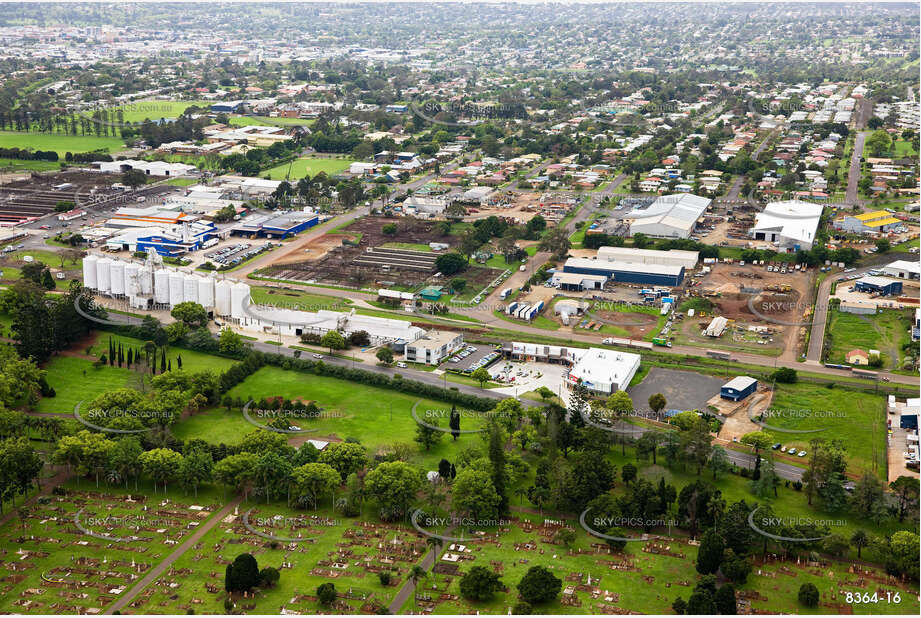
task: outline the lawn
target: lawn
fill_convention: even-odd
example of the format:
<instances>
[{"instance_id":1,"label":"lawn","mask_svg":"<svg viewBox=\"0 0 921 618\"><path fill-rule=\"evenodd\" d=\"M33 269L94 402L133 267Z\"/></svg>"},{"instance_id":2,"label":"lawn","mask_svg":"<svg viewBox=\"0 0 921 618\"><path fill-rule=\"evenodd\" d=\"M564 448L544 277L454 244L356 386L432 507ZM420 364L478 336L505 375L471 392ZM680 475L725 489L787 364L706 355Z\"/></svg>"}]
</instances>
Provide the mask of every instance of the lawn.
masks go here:
<instances>
[{"instance_id":1,"label":"lawn","mask_svg":"<svg viewBox=\"0 0 921 618\"><path fill-rule=\"evenodd\" d=\"M825 388L820 385L800 384L777 384L769 418L765 418L766 423L784 429L806 430L823 429L812 433L791 433L767 430L778 442L810 452L809 441L815 438L830 440L837 439L843 442L849 457L848 472L857 473L873 471L873 462L875 457L877 475L886 478L885 398L880 395ZM808 458L803 458L804 466Z\"/></svg>"},{"instance_id":2,"label":"lawn","mask_svg":"<svg viewBox=\"0 0 921 618\"><path fill-rule=\"evenodd\" d=\"M312 177L323 171L328 175L334 175L347 169L353 161L349 159L332 159L304 157L281 165L260 173L260 177L268 176L274 180L281 180L287 178L296 180L308 175Z\"/></svg>"},{"instance_id":3,"label":"lawn","mask_svg":"<svg viewBox=\"0 0 921 618\"><path fill-rule=\"evenodd\" d=\"M417 415L423 419L427 410L449 410L451 405L387 389L357 384L344 380L289 371L274 367L263 367L228 392L233 397L260 399L266 397L282 397L294 400L315 401L327 413L319 419L307 421L303 428L315 430L304 435L311 438L324 439L329 436L335 439L357 438L372 453L380 448L397 443L410 444L414 462L428 469L435 469L439 460L444 457L452 461L459 449L480 443L476 434L465 434L455 442L447 436L428 452L422 452L413 441L417 425L411 414L412 407L418 402ZM213 422L200 421L201 414L179 422L174 428L175 435L187 438L197 437L214 442L213 429L222 422L233 423L235 427L256 429L242 417L241 411L221 409L211 411ZM467 417L462 429L471 429L479 426L479 419ZM234 431L227 434L235 434L237 442L243 433Z\"/></svg>"},{"instance_id":4,"label":"lawn","mask_svg":"<svg viewBox=\"0 0 921 618\"><path fill-rule=\"evenodd\" d=\"M4 158L0 158L0 170L7 171L23 170L34 171L45 171L60 170L60 162L55 162L40 160L25 160Z\"/></svg>"},{"instance_id":5,"label":"lawn","mask_svg":"<svg viewBox=\"0 0 921 618\"><path fill-rule=\"evenodd\" d=\"M428 244L399 242L389 242L382 245L382 247L387 248L410 250L424 252L432 252L432 248Z\"/></svg>"},{"instance_id":6,"label":"lawn","mask_svg":"<svg viewBox=\"0 0 921 618\"><path fill-rule=\"evenodd\" d=\"M0 135L0 147L32 148L36 150L55 151L62 156L68 151L74 153L101 150L111 153L123 149L124 143L120 138L112 137L84 136L77 136L54 133L20 132L1 130Z\"/></svg>"},{"instance_id":7,"label":"lawn","mask_svg":"<svg viewBox=\"0 0 921 618\"><path fill-rule=\"evenodd\" d=\"M113 366L93 367L94 360L103 354L107 354L109 337L117 343L143 350L144 342L138 339L103 332L99 332L95 343L90 346L90 355L93 359L70 356L55 356L45 366L48 382L56 391L56 397L40 399L36 407L37 412L72 414L75 405L82 400L88 402L97 396L111 390L137 387L137 381L143 374L135 369ZM221 371L233 364L232 360L195 351L172 347L168 349L167 355L174 371L178 369L177 357L181 356L183 369L189 371ZM86 354L86 349L72 350L81 355Z\"/></svg>"},{"instance_id":8,"label":"lawn","mask_svg":"<svg viewBox=\"0 0 921 618\"><path fill-rule=\"evenodd\" d=\"M289 118L280 117L250 116L231 116L229 119L229 124L235 126L267 125L272 126L310 126L315 123L315 119Z\"/></svg>"},{"instance_id":9,"label":"lawn","mask_svg":"<svg viewBox=\"0 0 921 618\"><path fill-rule=\"evenodd\" d=\"M353 303L350 299L327 295L315 294L293 290L281 289L268 287L254 286L251 290L251 301L255 304L265 304L294 310L314 312L324 309L336 311L345 311Z\"/></svg>"},{"instance_id":10,"label":"lawn","mask_svg":"<svg viewBox=\"0 0 921 618\"><path fill-rule=\"evenodd\" d=\"M138 101L121 106L124 121L130 123L139 123L147 119L155 121L164 118L177 118L189 107L196 106L210 109L212 102L205 100L175 101L154 100Z\"/></svg>"},{"instance_id":11,"label":"lawn","mask_svg":"<svg viewBox=\"0 0 921 618\"><path fill-rule=\"evenodd\" d=\"M551 331L560 329L560 324L542 315L537 315L533 320L529 321L516 319L508 315L503 311L495 310L491 313L496 317L504 321L519 325L525 324L533 327Z\"/></svg>"},{"instance_id":12,"label":"lawn","mask_svg":"<svg viewBox=\"0 0 921 618\"><path fill-rule=\"evenodd\" d=\"M830 313L828 332L832 344L827 360L832 363L845 363L845 357L848 352L857 348L867 351L871 349L880 350L884 368L890 369L899 367L904 354L902 346L910 341L910 331L912 315L911 310L885 310L875 315L857 315L832 309Z\"/></svg>"}]
</instances>

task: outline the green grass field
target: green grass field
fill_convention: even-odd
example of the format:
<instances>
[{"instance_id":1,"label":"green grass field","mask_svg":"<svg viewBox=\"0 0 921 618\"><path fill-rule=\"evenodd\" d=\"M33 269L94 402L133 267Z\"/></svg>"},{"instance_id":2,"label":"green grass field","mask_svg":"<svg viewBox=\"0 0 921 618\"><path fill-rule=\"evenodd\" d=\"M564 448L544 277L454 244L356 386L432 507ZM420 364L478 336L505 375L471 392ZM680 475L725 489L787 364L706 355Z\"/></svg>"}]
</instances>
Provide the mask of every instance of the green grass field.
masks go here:
<instances>
[{"instance_id":1,"label":"green grass field","mask_svg":"<svg viewBox=\"0 0 921 618\"><path fill-rule=\"evenodd\" d=\"M256 125L283 126L310 126L315 123L315 119L286 118L280 117L252 116L231 116L229 119L229 124L239 127Z\"/></svg>"},{"instance_id":2,"label":"green grass field","mask_svg":"<svg viewBox=\"0 0 921 618\"><path fill-rule=\"evenodd\" d=\"M39 160L25 160L4 158L0 158L0 171L4 172L21 170L32 171L45 171L60 170L60 162L55 162Z\"/></svg>"},{"instance_id":3,"label":"green grass field","mask_svg":"<svg viewBox=\"0 0 921 618\"><path fill-rule=\"evenodd\" d=\"M450 405L391 390L356 384L339 379L305 374L272 367L264 367L228 392L233 397L260 399L279 396L294 400L313 400L328 413L325 417L299 425L306 429L316 429L305 436L320 439L330 436L343 440L349 437L357 438L372 453L379 448L396 443L410 444L416 463L433 470L442 457L453 458L459 448L480 443L477 434L465 434L455 442L446 434L440 443L426 453L412 440L417 426L411 414L412 407L418 402L417 415L423 419L427 410L450 409ZM216 427L221 427L221 435L236 442L247 432L256 428L245 420L239 410L212 409L205 420L200 414L179 422L174 428L175 435L186 439L195 437L218 442L214 433ZM476 428L478 419L465 419L464 429ZM223 429L225 424L232 424L235 430ZM440 422L446 427L446 419Z\"/></svg>"},{"instance_id":4,"label":"green grass field","mask_svg":"<svg viewBox=\"0 0 921 618\"><path fill-rule=\"evenodd\" d=\"M295 310L314 312L323 309L343 311L353 303L350 299L327 295L317 294L296 290L291 290L267 287L255 286L251 288L252 303L273 305L283 308L289 308Z\"/></svg>"},{"instance_id":5,"label":"green grass field","mask_svg":"<svg viewBox=\"0 0 921 618\"><path fill-rule=\"evenodd\" d=\"M287 177L295 181L307 175L312 177L321 172L331 175L347 170L353 160L347 159L328 159L304 157L270 169L259 174L261 178L267 175L274 180L281 180Z\"/></svg>"},{"instance_id":6,"label":"green grass field","mask_svg":"<svg viewBox=\"0 0 921 618\"><path fill-rule=\"evenodd\" d=\"M771 404L772 416L763 421L773 426L785 429L810 430L823 429L812 433L794 433L767 431L785 446L810 451L809 441L814 438L829 440L837 439L842 441L847 449L850 472L874 471L874 458L876 463L875 473L884 479L886 475L886 437L884 429L885 417L885 400L883 396L827 388L815 385L801 384L777 384L774 398ZM804 466L807 458L801 459Z\"/></svg>"},{"instance_id":7,"label":"green grass field","mask_svg":"<svg viewBox=\"0 0 921 618\"><path fill-rule=\"evenodd\" d=\"M890 369L899 367L904 354L902 346L910 341L910 331L912 315L912 310L886 310L874 315L858 315L831 310L828 330L832 344L828 357L828 362L837 363L845 363L846 353L857 348L867 351L871 349L880 350L884 368Z\"/></svg>"},{"instance_id":8,"label":"green grass field","mask_svg":"<svg viewBox=\"0 0 921 618\"><path fill-rule=\"evenodd\" d=\"M52 133L22 132L9 131L3 130L0 134L0 147L31 148L35 150L55 151L62 156L68 151L73 153L100 150L111 153L123 149L124 143L120 138L112 137L84 136L76 136Z\"/></svg>"},{"instance_id":9,"label":"green grass field","mask_svg":"<svg viewBox=\"0 0 921 618\"><path fill-rule=\"evenodd\" d=\"M155 121L164 118L178 118L188 107L195 106L204 107L209 110L213 102L204 100L176 101L153 100L131 102L122 106L124 122L138 123L148 119Z\"/></svg>"}]
</instances>

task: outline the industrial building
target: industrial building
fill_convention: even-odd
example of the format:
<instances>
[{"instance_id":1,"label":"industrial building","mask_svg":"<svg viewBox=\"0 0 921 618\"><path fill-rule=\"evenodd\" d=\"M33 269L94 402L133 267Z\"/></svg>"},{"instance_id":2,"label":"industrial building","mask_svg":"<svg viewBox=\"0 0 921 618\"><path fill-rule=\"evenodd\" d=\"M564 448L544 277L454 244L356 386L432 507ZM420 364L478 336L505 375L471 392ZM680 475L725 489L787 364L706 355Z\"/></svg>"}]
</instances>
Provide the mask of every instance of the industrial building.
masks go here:
<instances>
[{"instance_id":1,"label":"industrial building","mask_svg":"<svg viewBox=\"0 0 921 618\"><path fill-rule=\"evenodd\" d=\"M645 208L637 208L629 212L624 216L624 220L630 224L630 236L640 233L653 237L672 238L689 238L696 228L696 224L706 211L711 202L710 199L686 193L661 196Z\"/></svg>"},{"instance_id":2,"label":"industrial building","mask_svg":"<svg viewBox=\"0 0 921 618\"><path fill-rule=\"evenodd\" d=\"M105 243L107 248L116 251L124 250L133 252L153 250L162 255L173 257L202 248L206 241L220 234L214 225L201 222L165 227L135 227L129 228L107 239Z\"/></svg>"},{"instance_id":3,"label":"industrial building","mask_svg":"<svg viewBox=\"0 0 921 618\"><path fill-rule=\"evenodd\" d=\"M373 345L388 345L403 353L404 346L422 337L426 332L407 321L324 310L311 312L251 306L250 285L219 278L214 274L200 275L164 267L158 254L150 252L145 262L125 261L89 253L83 261L83 277L85 287L103 296L127 300L130 307L137 309L171 309L181 302L196 302L215 316L219 316L247 331L262 334L297 336L307 333L321 335L336 329L346 337L357 331L367 331Z\"/></svg>"},{"instance_id":4,"label":"industrial building","mask_svg":"<svg viewBox=\"0 0 921 618\"><path fill-rule=\"evenodd\" d=\"M797 200L769 203L761 213L756 214L755 224L749 231L749 236L754 239L770 242L781 252L809 251L813 245L823 209L822 205Z\"/></svg>"},{"instance_id":5,"label":"industrial building","mask_svg":"<svg viewBox=\"0 0 921 618\"><path fill-rule=\"evenodd\" d=\"M319 218L317 214L302 212L290 212L273 216L267 215L250 216L231 228L230 234L251 237L276 238L287 238L319 224Z\"/></svg>"},{"instance_id":6,"label":"industrial building","mask_svg":"<svg viewBox=\"0 0 921 618\"><path fill-rule=\"evenodd\" d=\"M597 257L600 260L629 262L643 264L682 266L687 270L695 268L699 259L699 252L673 249L665 251L624 247L603 246L598 249Z\"/></svg>"},{"instance_id":7,"label":"industrial building","mask_svg":"<svg viewBox=\"0 0 921 618\"><path fill-rule=\"evenodd\" d=\"M551 279L551 283L564 291L602 290L607 280L608 276L566 272L557 272L552 275Z\"/></svg>"},{"instance_id":8,"label":"industrial building","mask_svg":"<svg viewBox=\"0 0 921 618\"><path fill-rule=\"evenodd\" d=\"M833 225L835 229L846 232L866 234L869 233L886 233L894 229L903 225L902 221L894 217L888 212L884 210L868 212L854 215L850 213L834 219Z\"/></svg>"},{"instance_id":9,"label":"industrial building","mask_svg":"<svg viewBox=\"0 0 921 618\"><path fill-rule=\"evenodd\" d=\"M417 362L429 365L437 365L463 346L464 342L462 333L447 331L430 331L421 338L405 346L404 360L411 362Z\"/></svg>"},{"instance_id":10,"label":"industrial building","mask_svg":"<svg viewBox=\"0 0 921 618\"><path fill-rule=\"evenodd\" d=\"M921 263L916 261L912 262L904 260L897 260L881 268L882 271L885 275L901 279L913 280L917 280L921 279Z\"/></svg>"},{"instance_id":11,"label":"industrial building","mask_svg":"<svg viewBox=\"0 0 921 618\"><path fill-rule=\"evenodd\" d=\"M571 388L580 381L586 388L597 393L607 395L620 390L625 390L640 366L641 355L597 348L584 350L566 376L567 387Z\"/></svg>"},{"instance_id":12,"label":"industrial building","mask_svg":"<svg viewBox=\"0 0 921 618\"><path fill-rule=\"evenodd\" d=\"M192 174L198 170L195 166L181 163L171 163L160 161L119 160L110 162L96 162L90 165L102 172L111 173L123 173L133 169L139 170L150 176L163 176L174 177Z\"/></svg>"},{"instance_id":13,"label":"industrial building","mask_svg":"<svg viewBox=\"0 0 921 618\"><path fill-rule=\"evenodd\" d=\"M673 287L680 286L684 278L685 270L683 266L641 263L584 258L568 258L563 267L563 273L577 273L591 275L603 276L616 282L650 285L663 285Z\"/></svg>"},{"instance_id":14,"label":"industrial building","mask_svg":"<svg viewBox=\"0 0 921 618\"><path fill-rule=\"evenodd\" d=\"M887 296L898 295L902 293L902 282L883 277L875 276L866 276L856 280L854 286L857 291Z\"/></svg>"},{"instance_id":15,"label":"industrial building","mask_svg":"<svg viewBox=\"0 0 921 618\"><path fill-rule=\"evenodd\" d=\"M720 396L721 398L738 402L743 400L755 392L758 384L757 380L749 376L737 376L722 386L720 390Z\"/></svg>"},{"instance_id":16,"label":"industrial building","mask_svg":"<svg viewBox=\"0 0 921 618\"><path fill-rule=\"evenodd\" d=\"M198 217L173 209L167 209L162 206L153 205L145 207L127 207L119 208L111 218L106 221L106 226L121 228L149 228L153 226L176 226L188 222L196 221Z\"/></svg>"}]
</instances>

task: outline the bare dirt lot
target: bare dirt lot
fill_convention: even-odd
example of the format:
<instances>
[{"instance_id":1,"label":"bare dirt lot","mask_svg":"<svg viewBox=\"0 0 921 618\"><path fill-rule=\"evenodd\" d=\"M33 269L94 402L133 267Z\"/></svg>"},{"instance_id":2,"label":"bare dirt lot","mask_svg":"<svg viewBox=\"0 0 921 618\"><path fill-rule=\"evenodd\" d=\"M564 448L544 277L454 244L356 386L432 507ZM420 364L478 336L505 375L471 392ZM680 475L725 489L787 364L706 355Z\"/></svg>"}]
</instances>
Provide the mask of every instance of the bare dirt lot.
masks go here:
<instances>
[{"instance_id":1,"label":"bare dirt lot","mask_svg":"<svg viewBox=\"0 0 921 618\"><path fill-rule=\"evenodd\" d=\"M414 288L425 284L448 285L444 278L436 278L434 270L428 271L355 263L356 259L363 255L370 249L394 244L410 250L424 250L430 242L444 243L454 247L457 243L457 237L443 236L435 230L435 222L404 218L362 217L337 234L326 234L307 244L308 252L290 255L260 272L267 276L292 280L359 288L368 287L387 287ZM478 267L469 269L462 274L469 288L481 289L501 274L501 270ZM397 234L387 235L382 232L383 226L393 223L397 226ZM421 245L417 249L411 245Z\"/></svg>"}]
</instances>

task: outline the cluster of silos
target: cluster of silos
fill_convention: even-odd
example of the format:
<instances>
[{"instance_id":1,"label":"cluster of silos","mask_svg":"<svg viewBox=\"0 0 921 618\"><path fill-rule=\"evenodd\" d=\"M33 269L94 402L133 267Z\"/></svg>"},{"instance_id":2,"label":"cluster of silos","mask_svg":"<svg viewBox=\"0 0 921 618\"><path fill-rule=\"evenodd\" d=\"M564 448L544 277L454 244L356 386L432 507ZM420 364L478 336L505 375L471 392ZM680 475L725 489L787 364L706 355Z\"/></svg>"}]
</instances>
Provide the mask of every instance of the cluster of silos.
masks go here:
<instances>
[{"instance_id":1,"label":"cluster of silos","mask_svg":"<svg viewBox=\"0 0 921 618\"><path fill-rule=\"evenodd\" d=\"M155 266L151 261L141 264L90 254L83 261L84 286L103 295L128 298L131 306L139 308L171 308L182 302L195 302L218 315L229 316L239 319L243 317L243 308L249 297L249 285L223 280L218 281L214 275L199 275Z\"/></svg>"}]
</instances>

